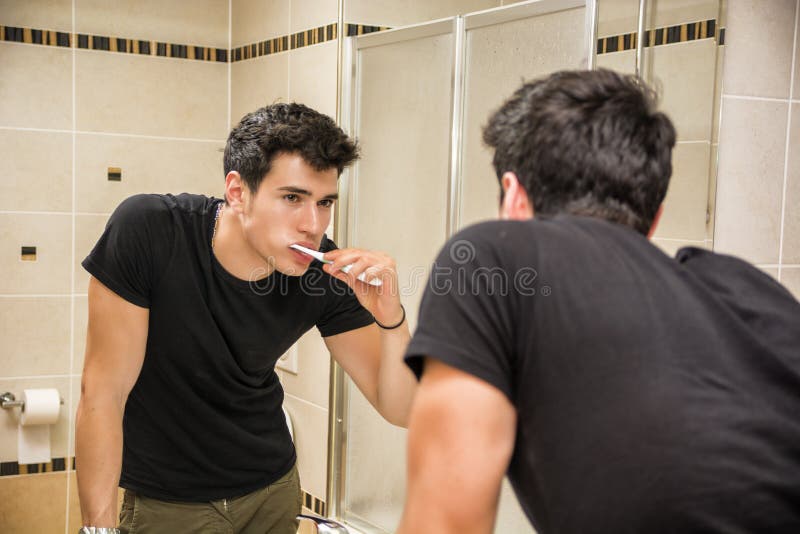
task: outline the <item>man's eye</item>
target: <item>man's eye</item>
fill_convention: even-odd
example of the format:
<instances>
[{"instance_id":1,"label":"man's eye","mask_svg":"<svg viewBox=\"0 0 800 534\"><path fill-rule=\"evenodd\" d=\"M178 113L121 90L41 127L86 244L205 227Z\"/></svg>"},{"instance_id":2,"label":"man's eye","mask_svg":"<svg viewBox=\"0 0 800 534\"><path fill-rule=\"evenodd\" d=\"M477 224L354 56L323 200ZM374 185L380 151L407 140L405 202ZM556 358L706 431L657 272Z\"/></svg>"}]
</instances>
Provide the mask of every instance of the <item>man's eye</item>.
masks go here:
<instances>
[{"instance_id":1,"label":"man's eye","mask_svg":"<svg viewBox=\"0 0 800 534\"><path fill-rule=\"evenodd\" d=\"M293 203L298 201L299 199L298 195L294 194L288 194L283 197L286 199L286 200Z\"/></svg>"},{"instance_id":2,"label":"man's eye","mask_svg":"<svg viewBox=\"0 0 800 534\"><path fill-rule=\"evenodd\" d=\"M334 201L330 199L326 199L319 202L319 205L323 207L328 208L333 206Z\"/></svg>"}]
</instances>

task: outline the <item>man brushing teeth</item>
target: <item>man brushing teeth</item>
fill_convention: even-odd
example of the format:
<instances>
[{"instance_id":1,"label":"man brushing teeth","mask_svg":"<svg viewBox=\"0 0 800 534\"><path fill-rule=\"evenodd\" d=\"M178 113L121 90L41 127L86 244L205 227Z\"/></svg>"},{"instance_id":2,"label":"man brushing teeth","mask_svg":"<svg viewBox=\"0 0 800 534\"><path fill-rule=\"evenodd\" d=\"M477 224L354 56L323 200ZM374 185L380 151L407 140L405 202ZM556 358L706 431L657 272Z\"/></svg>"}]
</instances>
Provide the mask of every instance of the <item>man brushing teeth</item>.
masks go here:
<instances>
[{"instance_id":1,"label":"man brushing teeth","mask_svg":"<svg viewBox=\"0 0 800 534\"><path fill-rule=\"evenodd\" d=\"M230 134L225 151L225 200L196 195L137 195L123 202L112 216L101 239L82 265L90 272L88 340L77 421L77 470L83 520L86 527L116 529L116 487L127 489L118 528L122 532L206 532L233 527L233 532L295 533L301 504L295 452L282 411L283 390L274 370L275 361L310 328L317 326L330 352L382 417L404 427L416 381L401 360L410 336L399 297L396 264L387 254L356 249L338 249L325 235L338 196L337 183L342 170L357 159L357 147L331 119L299 104L275 104L246 115ZM326 265L290 247L294 244L325 253ZM357 280L362 274L379 286Z\"/></svg>"}]
</instances>

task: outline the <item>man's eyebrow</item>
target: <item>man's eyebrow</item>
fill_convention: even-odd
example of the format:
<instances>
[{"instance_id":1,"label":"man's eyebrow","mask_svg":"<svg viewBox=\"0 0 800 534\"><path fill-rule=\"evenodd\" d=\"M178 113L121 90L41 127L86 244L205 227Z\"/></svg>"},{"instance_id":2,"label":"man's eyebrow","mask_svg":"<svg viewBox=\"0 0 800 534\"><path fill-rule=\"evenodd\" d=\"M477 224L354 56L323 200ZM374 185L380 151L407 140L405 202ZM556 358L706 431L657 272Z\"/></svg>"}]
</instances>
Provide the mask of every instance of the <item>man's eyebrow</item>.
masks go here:
<instances>
[{"instance_id":1,"label":"man's eyebrow","mask_svg":"<svg viewBox=\"0 0 800 534\"><path fill-rule=\"evenodd\" d=\"M296 194L307 196L312 196L312 193L309 191L298 187L292 186L285 186L277 188L280 191L284 191ZM323 199L338 200L339 196L338 192L324 196Z\"/></svg>"}]
</instances>

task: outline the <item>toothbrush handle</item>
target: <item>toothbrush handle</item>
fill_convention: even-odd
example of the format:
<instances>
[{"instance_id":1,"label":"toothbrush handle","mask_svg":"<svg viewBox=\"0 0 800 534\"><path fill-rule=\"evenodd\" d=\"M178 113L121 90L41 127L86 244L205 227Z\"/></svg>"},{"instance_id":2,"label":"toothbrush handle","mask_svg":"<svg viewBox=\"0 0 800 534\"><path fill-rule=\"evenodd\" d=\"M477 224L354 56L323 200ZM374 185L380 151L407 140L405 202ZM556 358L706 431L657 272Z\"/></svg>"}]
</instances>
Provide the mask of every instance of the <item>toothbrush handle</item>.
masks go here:
<instances>
[{"instance_id":1,"label":"toothbrush handle","mask_svg":"<svg viewBox=\"0 0 800 534\"><path fill-rule=\"evenodd\" d=\"M379 279L372 278L374 279L367 280L365 273L363 273L357 277L357 280L367 283L373 286L377 287L382 285L382 281ZM352 267L352 263L351 265L345 265L340 271L347 274Z\"/></svg>"}]
</instances>

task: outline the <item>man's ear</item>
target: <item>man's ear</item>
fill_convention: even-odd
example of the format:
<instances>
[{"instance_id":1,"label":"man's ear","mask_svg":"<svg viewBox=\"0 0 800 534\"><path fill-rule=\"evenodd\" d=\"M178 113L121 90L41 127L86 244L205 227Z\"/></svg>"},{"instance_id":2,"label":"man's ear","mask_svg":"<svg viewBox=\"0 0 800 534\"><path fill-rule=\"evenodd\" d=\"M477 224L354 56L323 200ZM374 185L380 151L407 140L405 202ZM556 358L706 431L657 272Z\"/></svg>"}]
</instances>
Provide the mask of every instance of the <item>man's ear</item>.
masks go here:
<instances>
[{"instance_id":1,"label":"man's ear","mask_svg":"<svg viewBox=\"0 0 800 534\"><path fill-rule=\"evenodd\" d=\"M226 175L225 182L225 198L229 206L235 211L242 211L243 209L246 195L246 187L240 175L237 171L231 171Z\"/></svg>"},{"instance_id":2,"label":"man's ear","mask_svg":"<svg viewBox=\"0 0 800 534\"><path fill-rule=\"evenodd\" d=\"M649 231L647 237L650 238L654 235L663 212L664 207L663 202L659 207L654 217Z\"/></svg>"},{"instance_id":3,"label":"man's ear","mask_svg":"<svg viewBox=\"0 0 800 534\"><path fill-rule=\"evenodd\" d=\"M502 219L519 220L524 220L532 218L534 214L533 206L524 188L520 183L515 173L511 172L505 172L501 179L501 184L504 194L503 200L501 204L500 216Z\"/></svg>"}]
</instances>

